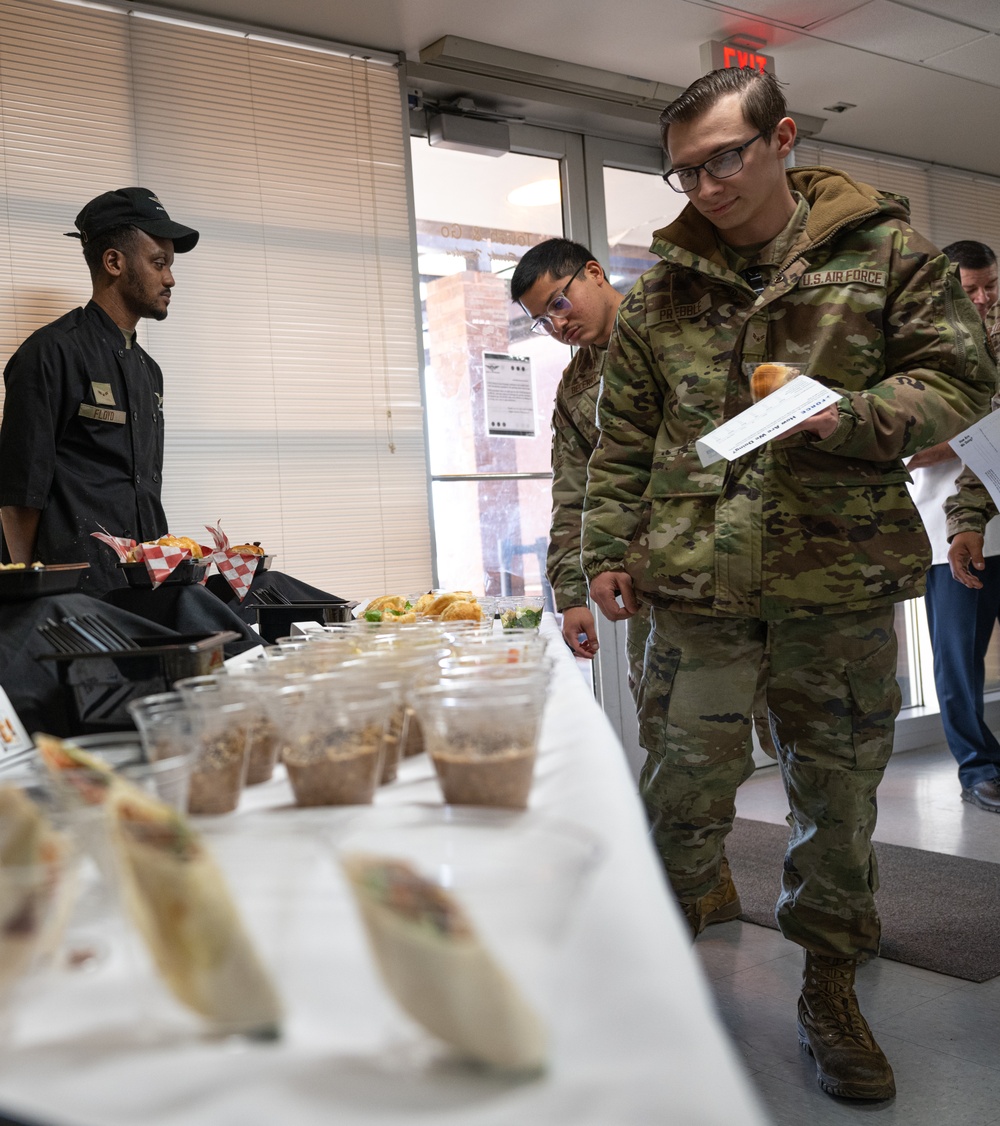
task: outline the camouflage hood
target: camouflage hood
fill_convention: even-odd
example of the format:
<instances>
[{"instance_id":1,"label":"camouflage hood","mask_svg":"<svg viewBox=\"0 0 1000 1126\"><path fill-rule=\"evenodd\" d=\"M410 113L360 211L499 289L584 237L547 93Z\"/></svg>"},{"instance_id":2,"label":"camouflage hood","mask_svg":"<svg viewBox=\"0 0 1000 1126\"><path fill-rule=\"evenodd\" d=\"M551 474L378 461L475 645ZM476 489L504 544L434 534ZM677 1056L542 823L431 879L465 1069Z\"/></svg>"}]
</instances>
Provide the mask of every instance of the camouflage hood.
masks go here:
<instances>
[{"instance_id":1,"label":"camouflage hood","mask_svg":"<svg viewBox=\"0 0 1000 1126\"><path fill-rule=\"evenodd\" d=\"M701 613L777 618L826 610L853 610L919 595L930 556L922 525L909 497L902 457L955 435L985 413L996 377L977 314L959 286L947 259L909 226L906 202L827 168L790 171L789 184L806 202L760 260L763 289L758 295L718 246L713 227L690 206L652 244L663 259L642 276L621 307L608 350L599 409L601 439L590 463L583 533L583 564L588 578L605 571L628 571L643 598L661 606ZM842 393L837 429L823 441L800 435L775 441L735 461L701 467L694 441L752 404L744 362L765 360L801 364L808 375Z\"/></svg>"},{"instance_id":2,"label":"camouflage hood","mask_svg":"<svg viewBox=\"0 0 1000 1126\"><path fill-rule=\"evenodd\" d=\"M816 246L825 242L842 229L877 216L909 222L909 203L905 197L881 192L866 184L857 182L838 170L821 167L791 169L786 175L790 189L800 194L809 204L809 213L804 232L806 245ZM721 261L715 227L689 203L674 222L654 232L650 251L664 257L675 255L681 261L684 250L697 259Z\"/></svg>"}]
</instances>

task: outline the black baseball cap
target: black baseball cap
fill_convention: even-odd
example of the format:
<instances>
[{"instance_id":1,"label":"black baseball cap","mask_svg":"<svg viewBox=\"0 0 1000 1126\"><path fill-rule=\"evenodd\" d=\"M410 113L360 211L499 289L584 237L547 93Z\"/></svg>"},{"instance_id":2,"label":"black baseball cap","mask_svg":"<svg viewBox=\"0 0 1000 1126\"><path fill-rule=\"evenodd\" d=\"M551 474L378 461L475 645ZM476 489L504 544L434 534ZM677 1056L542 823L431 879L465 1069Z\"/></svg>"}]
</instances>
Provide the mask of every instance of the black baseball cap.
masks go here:
<instances>
[{"instance_id":1,"label":"black baseball cap","mask_svg":"<svg viewBox=\"0 0 1000 1126\"><path fill-rule=\"evenodd\" d=\"M101 233L115 227L131 225L154 237L172 240L175 253L184 253L193 249L199 240L199 232L171 220L162 204L153 192L143 187L127 187L104 193L87 203L75 219L76 232L67 232L67 236L80 238L84 244Z\"/></svg>"}]
</instances>

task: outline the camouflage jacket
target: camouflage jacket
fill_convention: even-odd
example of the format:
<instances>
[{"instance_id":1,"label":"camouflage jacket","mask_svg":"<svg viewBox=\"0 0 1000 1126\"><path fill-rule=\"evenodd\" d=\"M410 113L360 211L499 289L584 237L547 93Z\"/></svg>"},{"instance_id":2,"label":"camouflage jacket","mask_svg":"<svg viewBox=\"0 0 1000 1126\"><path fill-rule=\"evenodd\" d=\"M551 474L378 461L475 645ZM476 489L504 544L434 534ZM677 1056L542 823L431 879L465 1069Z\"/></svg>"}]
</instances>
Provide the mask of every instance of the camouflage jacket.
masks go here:
<instances>
[{"instance_id":1,"label":"camouflage jacket","mask_svg":"<svg viewBox=\"0 0 1000 1126\"><path fill-rule=\"evenodd\" d=\"M552 453L552 516L546 566L547 576L559 611L588 604L588 585L580 560L581 525L588 462L598 438L596 415L600 374L607 349L588 344L577 351L563 373L556 394L552 423L553 438Z\"/></svg>"},{"instance_id":2,"label":"camouflage jacket","mask_svg":"<svg viewBox=\"0 0 1000 1126\"><path fill-rule=\"evenodd\" d=\"M664 259L641 277L619 311L606 358L599 409L600 440L590 463L582 539L585 574L627 570L643 599L673 609L774 619L831 610L848 611L919 595L930 556L926 535L908 494L902 458L959 432L985 413L997 378L978 317L944 256L908 225L907 201L855 182L830 168L790 171L789 184L810 206L802 224L785 238L760 296L725 262L711 225L689 205L674 223L655 234L652 249ZM701 467L694 440L751 405L743 360L802 362L811 377L843 392L835 433L822 441L800 434L767 445L737 460Z\"/></svg>"},{"instance_id":3,"label":"camouflage jacket","mask_svg":"<svg viewBox=\"0 0 1000 1126\"><path fill-rule=\"evenodd\" d=\"M957 492L945 501L944 508L947 520L947 537L950 542L954 536L962 532L976 532L984 535L986 524L999 512L988 492L979 479L968 467L964 467L955 482Z\"/></svg>"}]
</instances>

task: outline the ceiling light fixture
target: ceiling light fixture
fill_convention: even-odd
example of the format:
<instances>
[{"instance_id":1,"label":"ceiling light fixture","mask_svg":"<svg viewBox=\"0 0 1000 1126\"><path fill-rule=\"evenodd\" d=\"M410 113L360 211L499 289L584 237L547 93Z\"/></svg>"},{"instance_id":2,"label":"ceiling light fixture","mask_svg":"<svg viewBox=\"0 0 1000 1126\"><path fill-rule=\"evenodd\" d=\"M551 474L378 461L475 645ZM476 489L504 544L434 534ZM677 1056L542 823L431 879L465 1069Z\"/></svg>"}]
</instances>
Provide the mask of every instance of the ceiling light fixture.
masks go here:
<instances>
[{"instance_id":1,"label":"ceiling light fixture","mask_svg":"<svg viewBox=\"0 0 1000 1126\"><path fill-rule=\"evenodd\" d=\"M526 184L512 190L507 196L507 201L514 206L532 207L551 206L559 203L561 199L561 190L559 181L553 177Z\"/></svg>"}]
</instances>

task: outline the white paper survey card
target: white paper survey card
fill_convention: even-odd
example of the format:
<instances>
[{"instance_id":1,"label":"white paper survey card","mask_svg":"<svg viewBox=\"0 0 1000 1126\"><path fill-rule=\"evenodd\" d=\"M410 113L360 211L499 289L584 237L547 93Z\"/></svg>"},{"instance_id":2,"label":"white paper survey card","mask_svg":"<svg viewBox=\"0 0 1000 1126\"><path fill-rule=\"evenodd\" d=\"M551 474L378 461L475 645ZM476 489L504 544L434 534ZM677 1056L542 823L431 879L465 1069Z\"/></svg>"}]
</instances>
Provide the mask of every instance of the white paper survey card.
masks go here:
<instances>
[{"instance_id":1,"label":"white paper survey card","mask_svg":"<svg viewBox=\"0 0 1000 1126\"><path fill-rule=\"evenodd\" d=\"M766 397L696 442L696 448L702 465L706 466L722 459L733 460L758 448L829 405L838 401L842 395L803 375L795 378Z\"/></svg>"},{"instance_id":2,"label":"white paper survey card","mask_svg":"<svg viewBox=\"0 0 1000 1126\"><path fill-rule=\"evenodd\" d=\"M949 443L957 455L976 475L987 489L995 504L1000 508L1000 411L995 411L954 438Z\"/></svg>"}]
</instances>

